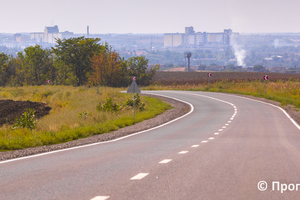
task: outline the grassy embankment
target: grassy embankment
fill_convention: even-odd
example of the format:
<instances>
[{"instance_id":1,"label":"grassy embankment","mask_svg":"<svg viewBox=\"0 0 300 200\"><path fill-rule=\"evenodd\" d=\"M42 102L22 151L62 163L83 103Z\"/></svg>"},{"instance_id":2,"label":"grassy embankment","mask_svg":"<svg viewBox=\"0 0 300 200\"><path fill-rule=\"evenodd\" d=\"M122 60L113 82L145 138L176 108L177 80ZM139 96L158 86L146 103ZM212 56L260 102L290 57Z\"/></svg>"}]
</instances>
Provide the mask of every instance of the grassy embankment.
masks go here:
<instances>
[{"instance_id":1,"label":"grassy embankment","mask_svg":"<svg viewBox=\"0 0 300 200\"><path fill-rule=\"evenodd\" d=\"M153 85L141 89L148 90L178 90L201 91L219 92L230 93L248 95L265 98L271 100L279 102L283 105L291 104L300 109L300 84L299 80L290 80L286 81L278 80L270 82L271 81L267 81L266 88L266 95L264 92L264 82L259 80L251 81L238 81L240 80L233 81L229 81L224 80L211 84L209 89L207 83L200 84L172 85L167 86Z\"/></svg>"},{"instance_id":2,"label":"grassy embankment","mask_svg":"<svg viewBox=\"0 0 300 200\"><path fill-rule=\"evenodd\" d=\"M107 97L112 97L117 104L124 104L127 99L132 99L132 94L126 94L119 92L126 89L119 89L103 87L96 88L63 86L30 86L26 87L9 88L11 87L0 88L0 99L27 100L38 102L45 102L52 108L50 114L38 120L36 129L31 130L22 128L13 130L10 125L5 125L0 128L0 151L11 150L61 143L98 134L101 134L113 131L123 127L132 125L160 114L171 107L167 104L158 99L141 96L141 100L146 104L144 112L136 110L136 115L134 120L132 109L123 109L119 114L101 111L97 111L96 107L100 102L105 103ZM80 117L79 113L87 112L87 114Z\"/></svg>"}]
</instances>

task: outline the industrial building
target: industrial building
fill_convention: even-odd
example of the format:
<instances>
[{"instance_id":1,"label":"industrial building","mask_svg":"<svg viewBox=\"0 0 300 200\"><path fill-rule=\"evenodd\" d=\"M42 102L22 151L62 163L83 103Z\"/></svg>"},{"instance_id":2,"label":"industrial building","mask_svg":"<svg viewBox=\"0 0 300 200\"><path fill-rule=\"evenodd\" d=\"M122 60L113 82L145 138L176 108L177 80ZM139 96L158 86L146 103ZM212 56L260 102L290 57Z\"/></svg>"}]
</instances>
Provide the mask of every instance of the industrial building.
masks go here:
<instances>
[{"instance_id":1,"label":"industrial building","mask_svg":"<svg viewBox=\"0 0 300 200\"><path fill-rule=\"evenodd\" d=\"M190 27L185 27L185 33L165 33L164 36L164 46L167 47L177 47L181 45L184 46L191 46L216 45L230 45L230 38L232 34L233 34L231 29L225 29L224 32L217 33L199 32L195 32L193 27L192 26ZM234 33L235 35L238 33Z\"/></svg>"},{"instance_id":2,"label":"industrial building","mask_svg":"<svg viewBox=\"0 0 300 200\"><path fill-rule=\"evenodd\" d=\"M52 27L45 27L44 32L36 32L30 33L30 40L37 43L45 42L46 43L56 43L56 39L67 39L73 37L73 32L69 32L67 31L63 32L59 32L58 26L56 25Z\"/></svg>"}]
</instances>

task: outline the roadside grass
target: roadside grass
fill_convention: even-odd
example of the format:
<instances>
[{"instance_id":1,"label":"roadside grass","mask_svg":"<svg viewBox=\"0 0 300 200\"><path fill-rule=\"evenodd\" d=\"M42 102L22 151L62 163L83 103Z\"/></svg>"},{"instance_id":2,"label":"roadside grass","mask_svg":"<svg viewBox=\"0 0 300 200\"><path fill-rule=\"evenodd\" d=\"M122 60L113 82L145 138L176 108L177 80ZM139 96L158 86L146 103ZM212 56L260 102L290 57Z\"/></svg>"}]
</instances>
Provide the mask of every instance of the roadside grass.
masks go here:
<instances>
[{"instance_id":1,"label":"roadside grass","mask_svg":"<svg viewBox=\"0 0 300 200\"><path fill-rule=\"evenodd\" d=\"M209 89L207 83L202 84L198 84L172 85L167 86L157 85L151 85L147 87L141 88L144 90L178 90L199 91L222 92L227 93L240 94L253 96L257 97L261 97L267 99L279 102L284 106L289 104L295 106L296 108L300 108L300 82L297 80L290 80L286 81L280 80L272 81L267 81L266 86L266 95L264 92L264 81L257 80L253 81L242 80L230 81L223 80L215 83L210 84Z\"/></svg>"},{"instance_id":2,"label":"roadside grass","mask_svg":"<svg viewBox=\"0 0 300 200\"><path fill-rule=\"evenodd\" d=\"M133 119L133 113L132 109L124 108L118 113L114 113L101 111L97 111L96 107L100 102L105 104L107 97L112 97L114 101L119 104L124 104L127 99L132 99L132 94L120 93L125 88L93 87L51 86L27 86L25 87L12 88L10 87L0 88L0 99L27 100L47 103L52 109L49 114L38 120L36 129L32 130L24 128L20 129L11 129L11 126L5 125L0 128L0 151L13 150L46 145L56 144L87 137L94 135L106 133L116 130L123 127L133 125L144 120L154 117L171 108L171 106L158 99L142 96L140 100L146 103L145 110L141 111L136 109L135 119Z\"/></svg>"}]
</instances>

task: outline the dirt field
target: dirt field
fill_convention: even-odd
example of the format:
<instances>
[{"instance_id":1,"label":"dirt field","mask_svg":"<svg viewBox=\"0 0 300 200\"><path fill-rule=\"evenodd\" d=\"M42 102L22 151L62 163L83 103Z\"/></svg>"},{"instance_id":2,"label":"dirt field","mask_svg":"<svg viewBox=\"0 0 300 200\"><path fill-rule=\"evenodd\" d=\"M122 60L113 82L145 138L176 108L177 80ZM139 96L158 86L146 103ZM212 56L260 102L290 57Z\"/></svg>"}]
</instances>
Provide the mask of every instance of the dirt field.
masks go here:
<instances>
[{"instance_id":1,"label":"dirt field","mask_svg":"<svg viewBox=\"0 0 300 200\"><path fill-rule=\"evenodd\" d=\"M13 124L15 118L19 118L25 111L25 110L30 108L35 110L36 112L35 111L36 118L40 118L48 114L51 109L51 108L44 103L37 102L23 101L4 100L0 100L0 125L2 125L6 123L11 124Z\"/></svg>"},{"instance_id":2,"label":"dirt field","mask_svg":"<svg viewBox=\"0 0 300 200\"><path fill-rule=\"evenodd\" d=\"M179 85L191 84L207 83L207 72L187 72L157 71L152 80L152 84L167 85ZM213 83L217 81L225 80L229 81L246 80L250 81L257 80L263 80L264 75L269 75L269 81L282 80L289 80L290 78L295 79L300 79L300 74L277 73L257 72L211 72L212 76L210 79L210 83Z\"/></svg>"}]
</instances>

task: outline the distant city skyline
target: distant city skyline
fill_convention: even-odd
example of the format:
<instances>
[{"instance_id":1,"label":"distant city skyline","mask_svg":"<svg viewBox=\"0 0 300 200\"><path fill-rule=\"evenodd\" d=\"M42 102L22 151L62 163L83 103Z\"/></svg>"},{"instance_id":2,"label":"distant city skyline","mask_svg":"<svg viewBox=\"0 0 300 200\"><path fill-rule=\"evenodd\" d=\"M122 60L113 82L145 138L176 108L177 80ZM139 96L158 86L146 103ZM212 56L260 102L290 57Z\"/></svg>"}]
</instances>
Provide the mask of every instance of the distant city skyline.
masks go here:
<instances>
[{"instance_id":1,"label":"distant city skyline","mask_svg":"<svg viewBox=\"0 0 300 200\"><path fill-rule=\"evenodd\" d=\"M300 4L300 0L215 0L211 1L197 0L188 0L184 1L178 0L87 0L49 0L45 1L35 0L0 0L1 9L0 16L0 33L42 32L46 26L51 26L58 25L60 31L70 31L76 33L86 33L88 25L90 28L90 34L121 33L184 33L184 27L193 26L197 32L207 31L210 32L219 32L225 29L231 29L235 32L246 33L300 32L300 27L297 22L300 17L298 10Z\"/></svg>"}]
</instances>

